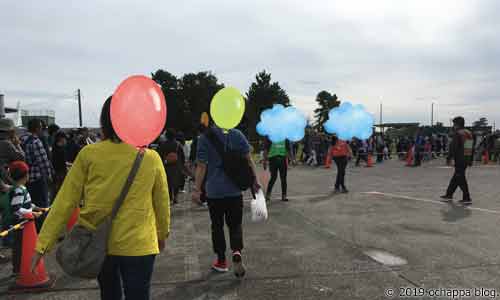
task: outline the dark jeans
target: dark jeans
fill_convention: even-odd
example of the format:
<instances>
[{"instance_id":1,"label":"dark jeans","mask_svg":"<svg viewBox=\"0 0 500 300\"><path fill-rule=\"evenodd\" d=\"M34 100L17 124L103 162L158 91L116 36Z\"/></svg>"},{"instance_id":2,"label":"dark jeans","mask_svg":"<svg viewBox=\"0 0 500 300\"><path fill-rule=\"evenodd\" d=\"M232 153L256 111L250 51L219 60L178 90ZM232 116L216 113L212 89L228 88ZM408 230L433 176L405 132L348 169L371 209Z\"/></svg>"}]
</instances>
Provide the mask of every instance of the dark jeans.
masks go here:
<instances>
[{"instance_id":1,"label":"dark jeans","mask_svg":"<svg viewBox=\"0 0 500 300\"><path fill-rule=\"evenodd\" d=\"M345 189L346 189L345 184L345 176L347 164L348 161L346 156L341 156L343 157L333 157L333 161L334 160L337 167L337 175L335 184L335 188L338 189L341 187Z\"/></svg>"},{"instance_id":2,"label":"dark jeans","mask_svg":"<svg viewBox=\"0 0 500 300\"><path fill-rule=\"evenodd\" d=\"M383 162L384 159L383 148L378 148L377 151L377 162L379 163Z\"/></svg>"},{"instance_id":3,"label":"dark jeans","mask_svg":"<svg viewBox=\"0 0 500 300\"><path fill-rule=\"evenodd\" d=\"M211 221L212 237L213 249L220 260L225 260L226 242L224 232L224 221L229 228L230 246L233 251L241 251L243 247L242 216L243 216L243 199L241 195L237 197L231 197L216 199L208 199L209 210Z\"/></svg>"},{"instance_id":4,"label":"dark jeans","mask_svg":"<svg viewBox=\"0 0 500 300\"><path fill-rule=\"evenodd\" d=\"M422 152L420 151L416 151L415 154L415 161L414 165L417 166L421 166L422 158Z\"/></svg>"},{"instance_id":5,"label":"dark jeans","mask_svg":"<svg viewBox=\"0 0 500 300\"><path fill-rule=\"evenodd\" d=\"M139 256L112 256L108 255L104 263L98 278L101 294L101 299L106 300L121 300L123 292L126 300L136 300L140 299L149 300L150 296L151 281L155 259L155 255Z\"/></svg>"},{"instance_id":6,"label":"dark jeans","mask_svg":"<svg viewBox=\"0 0 500 300\"><path fill-rule=\"evenodd\" d=\"M29 193L33 204L37 206L42 208L46 208L50 206L49 200L48 189L48 183L46 178L44 177L32 182L28 182L27 187ZM40 217L36 219L36 227L38 232L39 232L43 224L46 215L45 214Z\"/></svg>"},{"instance_id":7,"label":"dark jeans","mask_svg":"<svg viewBox=\"0 0 500 300\"><path fill-rule=\"evenodd\" d=\"M368 153L362 152L360 154L359 152L357 158L356 162L356 166L359 166L361 160L366 161L364 162L368 163L367 154Z\"/></svg>"},{"instance_id":8,"label":"dark jeans","mask_svg":"<svg viewBox=\"0 0 500 300\"><path fill-rule=\"evenodd\" d=\"M180 176L178 168L176 164L167 164L169 165L165 165L165 168L167 177L167 181L169 189L169 194L171 202L172 202L176 203L177 199L177 195L179 190L179 178Z\"/></svg>"},{"instance_id":9,"label":"dark jeans","mask_svg":"<svg viewBox=\"0 0 500 300\"><path fill-rule=\"evenodd\" d=\"M453 196L453 195L459 186L463 193L463 200L471 200L470 195L466 178L466 166L462 166L458 165L460 166L455 166L455 171L453 176L450 181L446 194L448 196Z\"/></svg>"},{"instance_id":10,"label":"dark jeans","mask_svg":"<svg viewBox=\"0 0 500 300\"><path fill-rule=\"evenodd\" d=\"M54 181L53 185L54 189L53 193L53 197L52 201L56 199L55 198L61 187L64 181L67 174L67 172L65 171L56 171L55 175L54 176Z\"/></svg>"},{"instance_id":11,"label":"dark jeans","mask_svg":"<svg viewBox=\"0 0 500 300\"><path fill-rule=\"evenodd\" d=\"M46 208L50 206L49 200L48 197L48 186L47 179L43 177L33 182L28 182L27 187L28 190L33 204L37 205L35 206Z\"/></svg>"},{"instance_id":12,"label":"dark jeans","mask_svg":"<svg viewBox=\"0 0 500 300\"><path fill-rule=\"evenodd\" d=\"M282 197L286 197L287 193L287 172L286 157L280 156L276 156L269 159L269 167L271 175L267 190L267 195L271 195L273 187L277 179L278 172L279 170L282 193Z\"/></svg>"},{"instance_id":13,"label":"dark jeans","mask_svg":"<svg viewBox=\"0 0 500 300\"><path fill-rule=\"evenodd\" d=\"M19 274L20 270L22 255L23 232L23 231L24 230L16 230L12 232L13 237L12 254L12 261L13 273L15 274ZM17 221L16 224L18 223Z\"/></svg>"}]
</instances>

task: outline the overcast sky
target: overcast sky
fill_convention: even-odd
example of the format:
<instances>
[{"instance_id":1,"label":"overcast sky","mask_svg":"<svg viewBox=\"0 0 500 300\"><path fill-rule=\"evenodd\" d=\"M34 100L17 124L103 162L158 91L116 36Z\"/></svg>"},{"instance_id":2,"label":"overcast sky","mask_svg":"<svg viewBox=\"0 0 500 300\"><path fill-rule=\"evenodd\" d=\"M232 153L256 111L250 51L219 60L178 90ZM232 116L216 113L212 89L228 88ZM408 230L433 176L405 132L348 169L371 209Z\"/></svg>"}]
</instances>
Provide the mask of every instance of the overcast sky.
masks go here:
<instances>
[{"instance_id":1,"label":"overcast sky","mask_svg":"<svg viewBox=\"0 0 500 300\"><path fill-rule=\"evenodd\" d=\"M378 118L379 104L383 102L384 122L413 121L430 124L431 103L436 102L435 119L448 124L451 116L461 114L470 122L484 116L500 125L500 1L473 0L357 1L312 0L308 1L282 0L231 0L135 1L129 0L37 1L0 1L0 92L6 94L7 105L15 105L18 100L25 109L55 109L58 123L64 126L78 126L77 105L73 97L77 88L82 89L84 125L96 127L101 104L123 79L132 74L148 74L162 67L180 77L183 73L210 70L226 85L235 86L245 93L258 71L265 69L286 89L294 105L310 116L315 107L315 95L323 89L337 94L341 100L364 104Z\"/></svg>"}]
</instances>

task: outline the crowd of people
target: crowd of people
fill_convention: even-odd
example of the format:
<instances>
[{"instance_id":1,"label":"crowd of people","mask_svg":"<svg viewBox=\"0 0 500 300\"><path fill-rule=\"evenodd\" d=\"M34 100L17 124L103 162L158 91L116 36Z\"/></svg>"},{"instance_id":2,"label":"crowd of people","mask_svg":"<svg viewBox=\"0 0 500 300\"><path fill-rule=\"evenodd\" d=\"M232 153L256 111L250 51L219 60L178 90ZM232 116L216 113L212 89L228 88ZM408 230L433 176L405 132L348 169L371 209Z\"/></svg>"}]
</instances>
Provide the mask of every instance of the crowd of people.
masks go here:
<instances>
[{"instance_id":1,"label":"crowd of people","mask_svg":"<svg viewBox=\"0 0 500 300\"><path fill-rule=\"evenodd\" d=\"M375 133L369 139L363 140L356 138L346 141L352 150L355 161L355 165L359 166L361 161L367 161L369 154L378 163L395 158L402 160L407 160L409 155L411 156L412 166L421 166L422 162L430 161L437 158L446 157L450 148L451 139L448 134L434 134L424 135L421 130L417 130L416 134L412 136L390 137L380 133ZM294 143L290 143L289 150L289 157L292 164L302 163L311 166L323 166L328 163L332 142L336 139L331 135L311 130L309 130L302 141ZM479 133L473 134L473 149L474 161L481 161L486 157L491 161L500 163L500 130L494 133L486 134ZM263 157L265 141L261 147L261 156Z\"/></svg>"},{"instance_id":2,"label":"crowd of people","mask_svg":"<svg viewBox=\"0 0 500 300\"><path fill-rule=\"evenodd\" d=\"M144 157L127 197L113 222L106 259L98 277L102 299L121 299L122 293L133 299L149 299L150 283L156 255L163 249L170 230L170 205L178 203L178 194L185 192L185 186L193 185L192 202L208 207L211 222L212 244L216 258L211 267L217 272L227 272L229 267L223 226L228 225L232 266L236 276L244 277L242 220L243 212L243 191L249 188L254 194L262 187L252 157L252 147L243 133L235 128L226 132L203 120L198 133L189 143L183 133L168 129L144 152ZM27 213L34 214L40 235L36 247L35 264L56 246L65 225L76 208L81 209L78 223L85 227L96 228L110 213L137 155L137 149L122 142L114 130L110 116L111 97L106 100L101 113L101 134L91 134L87 128L65 131L54 125L46 127L40 120L31 120L28 125L28 132L18 137L14 124L8 119L0 119L0 187L2 194L0 205L3 229L7 229L23 219ZM333 192L348 193L345 176L347 164L351 159L358 167L363 160L369 165L371 160L381 163L392 158L411 161L413 166L420 166L422 162L443 156L455 160L455 172L442 201L450 201L459 186L464 193L463 204L471 204L465 172L474 159L474 154L478 152L492 160L500 160L500 135L476 136L464 128L464 118L455 118L453 135L423 135L420 130L412 137L391 138L378 133L365 140L355 139L344 141L337 137L309 130L301 142L273 142L266 138L261 143L261 160L264 170L270 170L270 179L265 192L267 202L271 201L273 187L279 177L281 184L281 200L287 202L287 178L289 166L301 163L311 166L322 166L334 162L338 170ZM13 275L18 276L23 237L18 233L3 241L13 249ZM237 168L228 171L228 164L236 164ZM140 226L136 226L137 220L145 220ZM245 180L235 180L240 174ZM43 214L50 206L50 214Z\"/></svg>"},{"instance_id":3,"label":"crowd of people","mask_svg":"<svg viewBox=\"0 0 500 300\"><path fill-rule=\"evenodd\" d=\"M27 132L19 135L12 120L3 117L0 121L0 201L2 221L2 230L7 230L12 226L20 222L22 215L31 212L40 217L36 221L37 229L41 228L45 217L40 213L50 206L61 186L71 165L83 147L96 141L90 135L88 129L84 128L65 133L56 125L47 126L40 120L34 119L29 122ZM19 250L21 246L21 236L18 231L2 239L3 245ZM18 255L13 255L13 275L18 274L20 261Z\"/></svg>"}]
</instances>

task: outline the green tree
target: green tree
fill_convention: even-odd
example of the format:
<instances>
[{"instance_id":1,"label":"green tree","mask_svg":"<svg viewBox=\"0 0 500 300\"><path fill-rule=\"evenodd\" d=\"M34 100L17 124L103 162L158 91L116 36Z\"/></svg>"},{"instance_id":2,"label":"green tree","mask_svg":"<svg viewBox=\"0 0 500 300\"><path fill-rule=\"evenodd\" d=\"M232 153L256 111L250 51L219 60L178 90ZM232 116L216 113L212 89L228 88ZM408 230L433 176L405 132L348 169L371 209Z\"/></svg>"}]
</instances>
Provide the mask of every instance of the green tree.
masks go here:
<instances>
[{"instance_id":1,"label":"green tree","mask_svg":"<svg viewBox=\"0 0 500 300\"><path fill-rule=\"evenodd\" d=\"M256 132L256 126L260 119L260 115L263 110L270 108L275 104L281 104L285 106L290 106L290 100L285 90L281 88L280 83L271 81L271 74L264 70L256 75L255 80L251 85L246 95L247 103L244 126L246 127L248 136L251 141L255 141L259 138Z\"/></svg>"},{"instance_id":2,"label":"green tree","mask_svg":"<svg viewBox=\"0 0 500 300\"><path fill-rule=\"evenodd\" d=\"M184 131L189 136L195 134L200 123L201 114L205 112L209 113L210 105L212 98L220 89L224 88L224 84L220 83L215 75L208 71L207 72L191 73L186 74L179 80L179 87L182 98L186 104L186 108L184 114L184 118L186 123Z\"/></svg>"},{"instance_id":3,"label":"green tree","mask_svg":"<svg viewBox=\"0 0 500 300\"><path fill-rule=\"evenodd\" d=\"M331 109L339 106L340 102L336 94L333 95L326 91L322 91L316 96L316 101L319 107L314 111L315 115L315 129L322 132L323 130L323 125L328 119L328 115Z\"/></svg>"},{"instance_id":4,"label":"green tree","mask_svg":"<svg viewBox=\"0 0 500 300\"><path fill-rule=\"evenodd\" d=\"M217 77L210 72L189 73L184 75L179 79L174 75L161 69L152 74L152 79L161 86L164 94L167 106L167 119L165 127L181 131L189 138L196 134L202 113L205 112L209 113L210 102L213 97L224 85L218 82Z\"/></svg>"},{"instance_id":5,"label":"green tree","mask_svg":"<svg viewBox=\"0 0 500 300\"><path fill-rule=\"evenodd\" d=\"M483 117L481 117L477 122L476 120L473 124L473 128L476 129L478 129L483 128L488 126L488 122L487 118Z\"/></svg>"},{"instance_id":6,"label":"green tree","mask_svg":"<svg viewBox=\"0 0 500 300\"><path fill-rule=\"evenodd\" d=\"M185 103L180 96L179 81L176 76L164 70L160 69L153 73L152 74L152 79L161 86L165 99L167 107L167 118L165 128L173 128L177 130L181 129L183 126L183 121L182 117L186 106Z\"/></svg>"}]
</instances>

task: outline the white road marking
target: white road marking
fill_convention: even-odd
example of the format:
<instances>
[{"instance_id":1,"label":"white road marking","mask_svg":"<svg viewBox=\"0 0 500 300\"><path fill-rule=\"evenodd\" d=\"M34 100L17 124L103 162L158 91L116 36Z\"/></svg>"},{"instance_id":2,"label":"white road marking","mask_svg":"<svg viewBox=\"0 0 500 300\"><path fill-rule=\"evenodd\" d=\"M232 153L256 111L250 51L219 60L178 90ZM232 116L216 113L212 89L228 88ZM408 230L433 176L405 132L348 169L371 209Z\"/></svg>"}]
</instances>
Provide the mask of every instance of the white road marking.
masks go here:
<instances>
[{"instance_id":1,"label":"white road marking","mask_svg":"<svg viewBox=\"0 0 500 300\"><path fill-rule=\"evenodd\" d=\"M405 199L410 200L418 201L422 202L426 202L443 205L450 205L450 204L435 200L422 198L418 198L401 195L394 194L388 193L384 193L375 191L373 192L363 192L360 194L376 195L385 196L393 198ZM500 214L500 211L497 211L493 210L470 206L463 206L467 209L479 211L483 212L496 214Z\"/></svg>"},{"instance_id":2,"label":"white road marking","mask_svg":"<svg viewBox=\"0 0 500 300\"><path fill-rule=\"evenodd\" d=\"M326 193L322 194L311 194L299 195L295 195L287 196L288 199L293 200L304 200L312 198L321 198L330 196L334 196L333 195L332 193ZM281 198L281 194L273 194L271 198L273 199L271 200L280 200ZM244 201L250 201L252 198L252 196L245 196L244 199Z\"/></svg>"}]
</instances>

